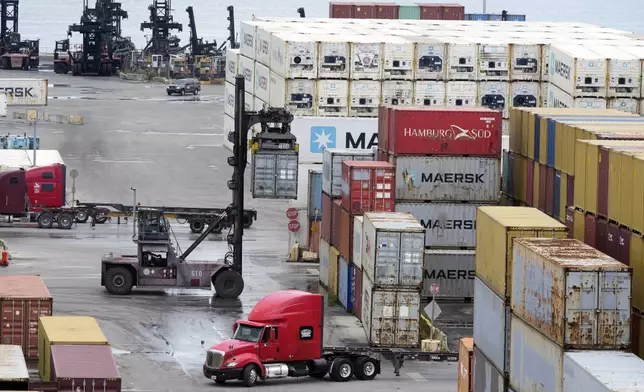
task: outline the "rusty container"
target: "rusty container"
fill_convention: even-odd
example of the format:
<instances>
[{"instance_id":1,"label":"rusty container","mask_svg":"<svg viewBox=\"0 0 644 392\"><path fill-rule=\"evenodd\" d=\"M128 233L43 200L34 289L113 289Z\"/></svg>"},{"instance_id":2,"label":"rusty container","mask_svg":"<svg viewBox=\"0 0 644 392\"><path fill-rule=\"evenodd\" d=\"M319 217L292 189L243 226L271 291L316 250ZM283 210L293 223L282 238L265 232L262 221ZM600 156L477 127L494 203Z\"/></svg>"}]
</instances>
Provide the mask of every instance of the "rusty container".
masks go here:
<instances>
[{"instance_id":1,"label":"rusty container","mask_svg":"<svg viewBox=\"0 0 644 392\"><path fill-rule=\"evenodd\" d=\"M345 18L350 19L355 17L353 13L354 7L352 3L340 2L329 2L329 18Z\"/></svg>"},{"instance_id":2,"label":"rusty container","mask_svg":"<svg viewBox=\"0 0 644 392\"><path fill-rule=\"evenodd\" d=\"M620 233L619 226L612 222L608 223L608 233L606 243L606 249L605 253L612 257L617 259L619 254L619 239Z\"/></svg>"},{"instance_id":3,"label":"rusty container","mask_svg":"<svg viewBox=\"0 0 644 392\"><path fill-rule=\"evenodd\" d=\"M122 382L111 347L98 345L53 345L51 349L51 379L58 382L61 391L82 391L121 392Z\"/></svg>"},{"instance_id":4,"label":"rusty container","mask_svg":"<svg viewBox=\"0 0 644 392\"><path fill-rule=\"evenodd\" d=\"M353 18L366 19L375 19L377 16L377 8L375 4L371 3L353 3Z\"/></svg>"},{"instance_id":5,"label":"rusty container","mask_svg":"<svg viewBox=\"0 0 644 392\"><path fill-rule=\"evenodd\" d=\"M19 275L0 276L0 344L7 345L18 345L22 348L24 356L27 360L34 360L38 358L38 320L40 316L52 316L53 299L44 283L39 276Z\"/></svg>"},{"instance_id":6,"label":"rusty container","mask_svg":"<svg viewBox=\"0 0 644 392\"><path fill-rule=\"evenodd\" d=\"M526 173L526 182L525 186L526 190L526 202L528 206L534 206L533 201L534 203L534 161L526 157L527 165L526 163L527 168Z\"/></svg>"},{"instance_id":7,"label":"rusty container","mask_svg":"<svg viewBox=\"0 0 644 392\"><path fill-rule=\"evenodd\" d=\"M619 233L618 250L616 259L626 265L630 266L630 248L631 232L628 227L621 226L619 229Z\"/></svg>"},{"instance_id":8,"label":"rusty container","mask_svg":"<svg viewBox=\"0 0 644 392\"><path fill-rule=\"evenodd\" d=\"M319 253L320 227L320 221L314 219L310 219L309 229L309 233L307 247L309 251L315 253Z\"/></svg>"},{"instance_id":9,"label":"rusty container","mask_svg":"<svg viewBox=\"0 0 644 392\"><path fill-rule=\"evenodd\" d=\"M389 3L383 2L381 3L377 2L373 4L376 6L376 19L398 19L399 15L399 5L395 3Z\"/></svg>"},{"instance_id":10,"label":"rusty container","mask_svg":"<svg viewBox=\"0 0 644 392\"><path fill-rule=\"evenodd\" d=\"M582 210L575 208L574 215L574 231L573 238L581 241L585 241L585 218L584 213Z\"/></svg>"},{"instance_id":11,"label":"rusty container","mask_svg":"<svg viewBox=\"0 0 644 392\"><path fill-rule=\"evenodd\" d=\"M420 20L442 20L442 9L441 4L431 3L416 3L420 8Z\"/></svg>"},{"instance_id":12,"label":"rusty container","mask_svg":"<svg viewBox=\"0 0 644 392\"><path fill-rule=\"evenodd\" d=\"M568 238L574 238L574 220L575 216L574 211L575 213L574 207L567 207L566 210L565 223L568 228L569 232L568 234Z\"/></svg>"},{"instance_id":13,"label":"rusty container","mask_svg":"<svg viewBox=\"0 0 644 392\"><path fill-rule=\"evenodd\" d=\"M585 216L585 223L584 238L583 242L593 247L597 248L597 219L595 215L588 212Z\"/></svg>"},{"instance_id":14,"label":"rusty container","mask_svg":"<svg viewBox=\"0 0 644 392\"><path fill-rule=\"evenodd\" d=\"M604 217L608 217L608 193L610 164L609 163L610 151L607 149L599 147L598 175L597 194L597 213Z\"/></svg>"},{"instance_id":15,"label":"rusty container","mask_svg":"<svg viewBox=\"0 0 644 392\"><path fill-rule=\"evenodd\" d=\"M322 192L322 211L321 234L321 238L328 243L332 242L331 241L332 224L333 212L333 199L326 193Z\"/></svg>"},{"instance_id":16,"label":"rusty container","mask_svg":"<svg viewBox=\"0 0 644 392\"><path fill-rule=\"evenodd\" d=\"M546 188L547 170L546 166L539 164L539 192L538 209L542 211L542 212L546 212L546 206L547 202L546 195Z\"/></svg>"},{"instance_id":17,"label":"rusty container","mask_svg":"<svg viewBox=\"0 0 644 392\"><path fill-rule=\"evenodd\" d=\"M555 191L554 186L554 172L553 168L546 167L546 183L545 200L546 198L545 207L545 211L547 215L551 216L555 216L554 210L554 195Z\"/></svg>"},{"instance_id":18,"label":"rusty container","mask_svg":"<svg viewBox=\"0 0 644 392\"><path fill-rule=\"evenodd\" d=\"M464 337L459 340L459 348L458 357L459 361L458 370L458 375L457 392L473 392L473 375L474 371L473 364L473 355L474 345L473 338L469 337Z\"/></svg>"},{"instance_id":19,"label":"rusty container","mask_svg":"<svg viewBox=\"0 0 644 392\"><path fill-rule=\"evenodd\" d=\"M464 6L457 4L442 4L442 20L464 20L465 17Z\"/></svg>"},{"instance_id":20,"label":"rusty container","mask_svg":"<svg viewBox=\"0 0 644 392\"><path fill-rule=\"evenodd\" d=\"M608 221L601 218L597 218L595 222L596 222L596 226L595 245L592 245L602 252L608 254L608 236L609 238L608 229Z\"/></svg>"},{"instance_id":21,"label":"rusty container","mask_svg":"<svg viewBox=\"0 0 644 392\"><path fill-rule=\"evenodd\" d=\"M337 248L339 244L339 239L340 231L339 226L341 206L342 199L334 199L332 206L332 216L331 225L332 223L331 232L331 240L330 244Z\"/></svg>"},{"instance_id":22,"label":"rusty container","mask_svg":"<svg viewBox=\"0 0 644 392\"><path fill-rule=\"evenodd\" d=\"M341 206L339 212L339 221L334 225L338 227L338 243L337 247L339 251L340 256L349 262L353 262L353 230L354 226L353 221L354 216Z\"/></svg>"},{"instance_id":23,"label":"rusty container","mask_svg":"<svg viewBox=\"0 0 644 392\"><path fill-rule=\"evenodd\" d=\"M574 206L574 176L570 175L567 175L566 190L566 206Z\"/></svg>"}]
</instances>

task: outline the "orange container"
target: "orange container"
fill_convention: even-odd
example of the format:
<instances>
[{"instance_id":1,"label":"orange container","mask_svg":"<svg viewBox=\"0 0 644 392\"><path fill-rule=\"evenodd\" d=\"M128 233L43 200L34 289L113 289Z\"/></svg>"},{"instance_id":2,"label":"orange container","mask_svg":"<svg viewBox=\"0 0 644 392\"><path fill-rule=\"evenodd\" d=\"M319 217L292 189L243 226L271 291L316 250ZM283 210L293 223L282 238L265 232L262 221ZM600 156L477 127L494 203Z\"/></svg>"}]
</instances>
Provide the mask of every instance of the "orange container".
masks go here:
<instances>
[{"instance_id":1,"label":"orange container","mask_svg":"<svg viewBox=\"0 0 644 392\"><path fill-rule=\"evenodd\" d=\"M469 338L461 338L459 342L459 352L458 359L459 357L458 374L458 385L457 392L473 392L473 349L474 347L473 338Z\"/></svg>"}]
</instances>

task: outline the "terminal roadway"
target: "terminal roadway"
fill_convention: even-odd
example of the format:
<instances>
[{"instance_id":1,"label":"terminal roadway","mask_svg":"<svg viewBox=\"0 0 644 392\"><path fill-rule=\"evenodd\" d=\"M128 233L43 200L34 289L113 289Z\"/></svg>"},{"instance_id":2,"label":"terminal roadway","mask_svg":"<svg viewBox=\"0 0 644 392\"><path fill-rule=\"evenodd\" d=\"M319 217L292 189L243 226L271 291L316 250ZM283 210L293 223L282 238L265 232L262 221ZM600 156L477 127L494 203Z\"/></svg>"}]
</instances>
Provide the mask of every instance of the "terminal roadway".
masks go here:
<instances>
[{"instance_id":1,"label":"terminal roadway","mask_svg":"<svg viewBox=\"0 0 644 392\"><path fill-rule=\"evenodd\" d=\"M248 194L246 206L258 208L258 220L244 235L244 277L247 287L239 300L227 301L216 298L208 291L169 290L164 292L135 291L125 297L110 296L100 285L100 259L105 252L134 253L131 224L113 222L103 225L78 224L71 230L43 230L31 227L0 227L0 237L7 242L12 258L10 266L0 270L0 274L40 274L54 296L54 314L92 316L97 318L113 348L122 377L124 392L147 391L209 391L222 389L202 376L201 367L205 356L200 341L213 344L229 337L235 320L246 316L256 302L268 293L282 289L295 289L318 292L317 265L284 262L288 244L286 203L281 201L252 200ZM43 73L28 73L29 77L46 77L53 86L49 90L50 101L47 110L53 113L85 116L85 126L44 123L37 126L43 148L59 150L69 169L78 169L76 198L82 200L130 204L132 198L131 187L137 188L138 201L144 204L224 207L230 203L231 193L225 186L232 172L225 160L231 153L222 146L223 86L203 86L200 100L186 101L165 96L164 85L126 82L115 78L76 77ZM353 381L347 384L331 384L327 378L321 381L308 378L271 380L257 387L267 391L329 390L382 392L399 391L456 391L457 363L406 362L399 377L394 376L391 364L384 361L383 374L371 382ZM355 317L333 308L326 318L325 344L334 346L363 344L366 338ZM221 259L227 249L224 237L213 236L194 252L190 259ZM7 119L0 121L1 133L31 133L31 128L25 124ZM186 249L195 237L185 225L173 224L181 248ZM26 77L25 72L3 72L3 77ZM241 384L229 383L226 388L241 388Z\"/></svg>"}]
</instances>

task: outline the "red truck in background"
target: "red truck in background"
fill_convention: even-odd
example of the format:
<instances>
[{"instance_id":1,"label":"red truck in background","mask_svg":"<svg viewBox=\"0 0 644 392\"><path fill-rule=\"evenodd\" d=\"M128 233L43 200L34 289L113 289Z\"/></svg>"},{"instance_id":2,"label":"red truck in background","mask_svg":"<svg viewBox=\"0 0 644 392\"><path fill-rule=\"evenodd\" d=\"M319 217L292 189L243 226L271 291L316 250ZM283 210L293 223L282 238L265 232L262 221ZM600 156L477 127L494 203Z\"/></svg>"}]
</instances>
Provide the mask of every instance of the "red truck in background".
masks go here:
<instances>
[{"instance_id":1,"label":"red truck in background","mask_svg":"<svg viewBox=\"0 0 644 392\"><path fill-rule=\"evenodd\" d=\"M251 311L247 320L239 320L234 324L232 338L212 346L207 352L203 368L204 376L220 385L229 380L241 380L246 387L252 387L260 380L291 377L311 377L321 379L328 374L332 380L340 382L348 381L354 376L361 380L373 380L380 371L380 360L373 358L366 354L366 349L344 350L325 349L323 345L324 310L324 299L323 295L294 290L274 292L260 300Z\"/></svg>"}]
</instances>

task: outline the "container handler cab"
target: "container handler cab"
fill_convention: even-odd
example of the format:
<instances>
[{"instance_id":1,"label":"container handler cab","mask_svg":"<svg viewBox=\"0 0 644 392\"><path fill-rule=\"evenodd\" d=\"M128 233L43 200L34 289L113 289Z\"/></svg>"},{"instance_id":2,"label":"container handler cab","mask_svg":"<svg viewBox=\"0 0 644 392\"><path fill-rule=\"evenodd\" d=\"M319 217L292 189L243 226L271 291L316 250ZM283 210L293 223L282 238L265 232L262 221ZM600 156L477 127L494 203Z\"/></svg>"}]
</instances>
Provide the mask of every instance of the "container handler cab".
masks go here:
<instances>
[{"instance_id":1,"label":"container handler cab","mask_svg":"<svg viewBox=\"0 0 644 392\"><path fill-rule=\"evenodd\" d=\"M62 40L56 41L55 45L54 58L54 72L57 74L67 74L71 70L72 64L72 56L70 52L70 44L69 39Z\"/></svg>"},{"instance_id":2,"label":"container handler cab","mask_svg":"<svg viewBox=\"0 0 644 392\"><path fill-rule=\"evenodd\" d=\"M225 298L237 298L244 289L244 281L238 272L230 268L230 252L223 261L198 261L186 260L190 253L227 217L228 210L214 218L207 229L202 232L200 236L185 252L177 251L178 245L172 242L173 232L161 209L135 209L136 223L133 240L137 245L137 255L123 255L119 256L109 253L102 258L101 283L111 294L124 295L129 294L133 287L169 288L176 287L183 288L210 289L213 285L218 296Z\"/></svg>"},{"instance_id":3,"label":"container handler cab","mask_svg":"<svg viewBox=\"0 0 644 392\"><path fill-rule=\"evenodd\" d=\"M380 372L380 360L372 358L362 350L323 348L324 300L323 295L294 290L274 292L260 300L249 313L248 320L238 320L233 326L233 337L208 348L203 366L203 375L221 385L230 380L241 380L246 387L252 387L260 380L291 377L311 377L321 379L328 374L333 381L342 382L348 381L354 376L360 380L373 380Z\"/></svg>"}]
</instances>

